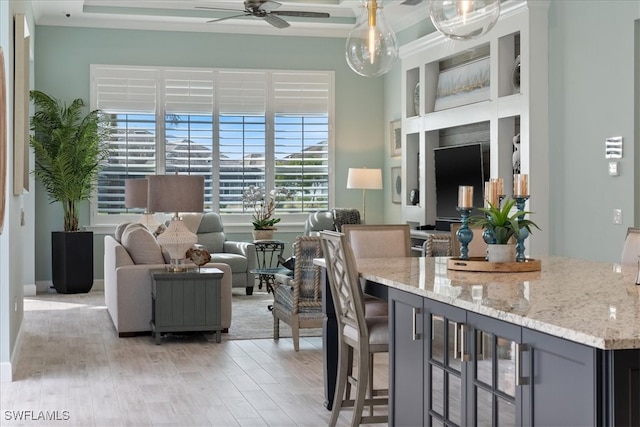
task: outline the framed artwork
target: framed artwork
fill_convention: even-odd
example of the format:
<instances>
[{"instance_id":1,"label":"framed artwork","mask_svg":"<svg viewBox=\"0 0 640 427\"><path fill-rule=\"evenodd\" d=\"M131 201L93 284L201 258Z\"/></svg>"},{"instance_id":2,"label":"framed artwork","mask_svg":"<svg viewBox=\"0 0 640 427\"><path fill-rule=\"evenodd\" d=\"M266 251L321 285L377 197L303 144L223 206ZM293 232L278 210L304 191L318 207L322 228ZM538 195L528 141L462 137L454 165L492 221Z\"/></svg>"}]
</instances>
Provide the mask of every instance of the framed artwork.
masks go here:
<instances>
[{"instance_id":1,"label":"framed artwork","mask_svg":"<svg viewBox=\"0 0 640 427\"><path fill-rule=\"evenodd\" d=\"M392 195L391 199L393 204L400 204L401 202L402 188L402 184L401 167L391 167L391 183Z\"/></svg>"},{"instance_id":2,"label":"framed artwork","mask_svg":"<svg viewBox=\"0 0 640 427\"><path fill-rule=\"evenodd\" d=\"M390 123L390 153L392 157L396 157L401 156L402 150L401 120L395 120Z\"/></svg>"},{"instance_id":3,"label":"framed artwork","mask_svg":"<svg viewBox=\"0 0 640 427\"><path fill-rule=\"evenodd\" d=\"M6 81L4 55L2 47L0 47L0 234L2 234L4 217L6 202L6 194L5 190L6 186L7 162L6 158L7 146L7 140L6 136L7 128Z\"/></svg>"},{"instance_id":4,"label":"framed artwork","mask_svg":"<svg viewBox=\"0 0 640 427\"><path fill-rule=\"evenodd\" d=\"M15 14L14 19L15 38L14 45L15 74L14 79L14 159L13 191L14 195L20 195L29 190L29 77L30 37L26 19L24 14Z\"/></svg>"}]
</instances>

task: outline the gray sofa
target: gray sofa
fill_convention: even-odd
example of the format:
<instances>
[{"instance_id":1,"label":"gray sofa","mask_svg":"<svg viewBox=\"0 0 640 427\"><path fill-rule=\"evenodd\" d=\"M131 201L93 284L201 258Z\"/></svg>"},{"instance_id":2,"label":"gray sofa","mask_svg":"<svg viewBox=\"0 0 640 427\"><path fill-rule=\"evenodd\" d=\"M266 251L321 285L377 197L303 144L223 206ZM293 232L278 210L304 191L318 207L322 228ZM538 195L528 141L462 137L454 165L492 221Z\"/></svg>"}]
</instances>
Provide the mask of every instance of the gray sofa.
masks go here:
<instances>
[{"instance_id":1,"label":"gray sofa","mask_svg":"<svg viewBox=\"0 0 640 427\"><path fill-rule=\"evenodd\" d=\"M148 270L164 268L165 262L159 245L154 246L155 238L145 229L142 231L138 230L127 242L128 250L115 236L105 236L104 243L105 250L104 257L104 289L105 303L116 330L119 336L130 336L134 334L151 330L150 324L152 313L152 280ZM223 271L224 275L221 281L221 314L222 328L230 328L232 313L231 269L228 265L221 263L208 263L205 267L215 267Z\"/></svg>"}]
</instances>

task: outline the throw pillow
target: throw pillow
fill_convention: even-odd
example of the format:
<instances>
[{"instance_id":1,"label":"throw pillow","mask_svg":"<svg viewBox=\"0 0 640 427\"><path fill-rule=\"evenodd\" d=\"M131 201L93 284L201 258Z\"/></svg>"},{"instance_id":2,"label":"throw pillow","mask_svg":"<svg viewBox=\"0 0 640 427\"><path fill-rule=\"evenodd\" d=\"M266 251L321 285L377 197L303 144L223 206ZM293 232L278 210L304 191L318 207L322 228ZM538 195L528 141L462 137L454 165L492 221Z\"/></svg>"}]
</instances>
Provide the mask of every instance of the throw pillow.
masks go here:
<instances>
[{"instance_id":1,"label":"throw pillow","mask_svg":"<svg viewBox=\"0 0 640 427\"><path fill-rule=\"evenodd\" d=\"M123 233L127 226L134 223L130 222L124 222L117 225L115 231L114 236L115 240L121 243Z\"/></svg>"},{"instance_id":2,"label":"throw pillow","mask_svg":"<svg viewBox=\"0 0 640 427\"><path fill-rule=\"evenodd\" d=\"M121 243L129 253L135 264L165 264L161 247L151 232L143 225L139 223L132 223L124 230Z\"/></svg>"}]
</instances>

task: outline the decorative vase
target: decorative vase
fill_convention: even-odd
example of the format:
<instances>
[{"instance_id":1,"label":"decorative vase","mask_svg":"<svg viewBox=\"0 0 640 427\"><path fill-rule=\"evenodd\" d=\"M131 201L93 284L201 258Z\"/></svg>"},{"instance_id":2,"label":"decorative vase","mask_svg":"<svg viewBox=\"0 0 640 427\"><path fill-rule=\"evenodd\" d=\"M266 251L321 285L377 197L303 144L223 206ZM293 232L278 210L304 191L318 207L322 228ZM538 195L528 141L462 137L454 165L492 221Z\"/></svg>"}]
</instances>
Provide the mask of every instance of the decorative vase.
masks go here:
<instances>
[{"instance_id":1,"label":"decorative vase","mask_svg":"<svg viewBox=\"0 0 640 427\"><path fill-rule=\"evenodd\" d=\"M275 229L254 229L252 233L253 235L254 240L273 240L273 235L275 231Z\"/></svg>"},{"instance_id":2,"label":"decorative vase","mask_svg":"<svg viewBox=\"0 0 640 427\"><path fill-rule=\"evenodd\" d=\"M490 262L516 262L516 244L487 244L487 260Z\"/></svg>"}]
</instances>

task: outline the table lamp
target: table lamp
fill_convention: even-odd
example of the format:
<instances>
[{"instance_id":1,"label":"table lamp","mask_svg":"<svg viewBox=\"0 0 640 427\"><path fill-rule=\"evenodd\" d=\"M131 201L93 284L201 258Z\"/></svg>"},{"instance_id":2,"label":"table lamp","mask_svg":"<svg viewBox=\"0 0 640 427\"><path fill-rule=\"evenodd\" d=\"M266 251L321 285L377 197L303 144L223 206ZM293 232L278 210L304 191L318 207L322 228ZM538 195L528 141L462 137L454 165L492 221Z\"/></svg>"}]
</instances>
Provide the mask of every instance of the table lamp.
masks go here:
<instances>
[{"instance_id":1,"label":"table lamp","mask_svg":"<svg viewBox=\"0 0 640 427\"><path fill-rule=\"evenodd\" d=\"M382 180L381 169L353 168L349 168L348 172L347 189L362 189L362 194L363 204L362 213L363 223L366 223L366 189L375 189L379 190L382 189Z\"/></svg>"},{"instance_id":2,"label":"table lamp","mask_svg":"<svg viewBox=\"0 0 640 427\"><path fill-rule=\"evenodd\" d=\"M202 212L204 208L204 177L200 176L180 175L152 175L148 178L148 209L153 212L175 212L168 227L157 239L158 243L170 253L170 264L166 269L170 271L185 271L186 269L184 261L186 257L185 253L193 244L197 243L197 236L189 230L180 217L178 212Z\"/></svg>"},{"instance_id":3,"label":"table lamp","mask_svg":"<svg viewBox=\"0 0 640 427\"><path fill-rule=\"evenodd\" d=\"M148 186L148 180L143 178L144 179L125 179L125 208L144 208L145 210L138 222L144 225L149 231L155 232L160 224L154 218L153 213L149 212L147 200Z\"/></svg>"}]
</instances>

